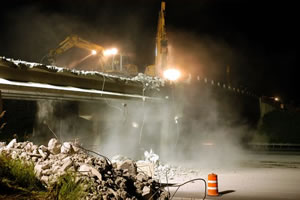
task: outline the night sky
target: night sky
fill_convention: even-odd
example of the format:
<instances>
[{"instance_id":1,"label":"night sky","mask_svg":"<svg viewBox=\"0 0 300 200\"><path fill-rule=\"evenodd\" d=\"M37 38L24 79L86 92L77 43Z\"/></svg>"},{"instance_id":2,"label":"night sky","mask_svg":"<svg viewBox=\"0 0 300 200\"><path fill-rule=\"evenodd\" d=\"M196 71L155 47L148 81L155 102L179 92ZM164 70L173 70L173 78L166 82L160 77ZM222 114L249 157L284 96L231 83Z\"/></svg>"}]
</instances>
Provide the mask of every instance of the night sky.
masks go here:
<instances>
[{"instance_id":1,"label":"night sky","mask_svg":"<svg viewBox=\"0 0 300 200\"><path fill-rule=\"evenodd\" d=\"M225 69L227 65L231 66L232 73L231 78L234 85L247 87L258 95L279 96L287 103L294 103L299 104L300 100L298 93L299 87L297 69L299 65L298 57L299 31L299 13L296 1L238 0L166 0L166 22L172 62L192 72L208 78L223 81L225 80ZM85 39L106 46L117 46L123 51L134 55L134 61L139 67L141 71L148 65L154 63L155 38L158 13L160 6L160 0L88 0L82 1L60 0L8 0L3 0L1 6L0 19L0 56L31 61L39 62L44 55L70 34L76 34Z\"/></svg>"}]
</instances>

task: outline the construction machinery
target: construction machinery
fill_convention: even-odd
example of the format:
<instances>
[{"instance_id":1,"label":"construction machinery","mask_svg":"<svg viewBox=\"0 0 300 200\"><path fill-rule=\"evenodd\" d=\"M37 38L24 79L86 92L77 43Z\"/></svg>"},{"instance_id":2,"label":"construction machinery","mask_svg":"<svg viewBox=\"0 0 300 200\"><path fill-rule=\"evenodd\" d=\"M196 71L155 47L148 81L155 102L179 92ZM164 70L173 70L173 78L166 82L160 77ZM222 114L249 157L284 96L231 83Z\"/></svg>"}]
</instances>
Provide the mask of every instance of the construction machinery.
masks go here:
<instances>
[{"instance_id":1,"label":"construction machinery","mask_svg":"<svg viewBox=\"0 0 300 200\"><path fill-rule=\"evenodd\" d=\"M163 0L161 3L161 8L159 13L156 38L155 60L155 64L146 67L145 74L152 76L155 76L162 77L171 81L177 81L181 76L181 72L177 69L173 67L168 66L168 43L166 30L165 17L166 4Z\"/></svg>"},{"instance_id":2,"label":"construction machinery","mask_svg":"<svg viewBox=\"0 0 300 200\"><path fill-rule=\"evenodd\" d=\"M138 71L138 67L130 62L130 57L123 53L118 53L116 49L105 49L101 46L90 42L83 39L76 35L69 36L59 44L57 48L51 50L46 57L51 64L55 64L55 58L56 56L65 52L72 47L76 47L85 49L91 52L90 56L95 55L99 56L99 71L109 73L113 73L123 75L137 75ZM165 22L165 15L166 3L162 0L158 20L156 39L155 60L155 64L147 66L145 70L145 74L151 76L163 77L167 69L168 45ZM167 74L173 77L174 70L169 72ZM179 70L174 73L178 76ZM108 59L107 56L111 56Z\"/></svg>"},{"instance_id":3,"label":"construction machinery","mask_svg":"<svg viewBox=\"0 0 300 200\"><path fill-rule=\"evenodd\" d=\"M168 47L168 43L166 31L165 20L165 14L166 4L163 0L161 3L161 9L159 13L157 29L156 41L155 58L155 65L151 65L146 67L146 69L145 73L148 75L161 77L163 75L163 71L166 70L167 66Z\"/></svg>"},{"instance_id":4,"label":"construction machinery","mask_svg":"<svg viewBox=\"0 0 300 200\"><path fill-rule=\"evenodd\" d=\"M90 54L81 60L86 59L93 55L98 57L97 69L102 72L118 74L127 75L135 75L138 73L138 69L136 65L129 63L126 55L119 53L116 48L109 49L105 49L105 48L97 44L88 41L81 38L77 35L70 35L63 40L56 48L49 51L49 52L43 59L47 59L48 63L55 65L56 63L56 57L61 54L65 52L71 48L76 47L88 50Z\"/></svg>"},{"instance_id":5,"label":"construction machinery","mask_svg":"<svg viewBox=\"0 0 300 200\"><path fill-rule=\"evenodd\" d=\"M90 51L92 56L98 54L99 56L103 56L104 48L104 47L92 43L83 39L76 35L71 35L67 37L61 42L59 44L55 49L51 49L47 55L42 59L45 59L45 57L50 64L55 64L56 62L56 57L61 54L65 52L71 48L74 47L82 48Z\"/></svg>"}]
</instances>

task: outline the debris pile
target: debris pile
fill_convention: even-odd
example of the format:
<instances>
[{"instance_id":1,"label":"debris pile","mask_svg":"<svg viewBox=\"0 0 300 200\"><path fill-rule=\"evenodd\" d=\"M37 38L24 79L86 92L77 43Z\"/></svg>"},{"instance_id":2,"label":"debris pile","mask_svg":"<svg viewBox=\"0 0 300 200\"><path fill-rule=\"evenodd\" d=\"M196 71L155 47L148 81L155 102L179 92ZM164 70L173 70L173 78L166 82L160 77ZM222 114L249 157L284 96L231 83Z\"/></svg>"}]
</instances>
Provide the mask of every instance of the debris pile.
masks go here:
<instances>
[{"instance_id":1,"label":"debris pile","mask_svg":"<svg viewBox=\"0 0 300 200\"><path fill-rule=\"evenodd\" d=\"M134 161L127 159L117 163L112 163L106 158L93 156L87 153L86 150L75 143L67 142L61 143L54 138L49 141L48 146L41 145L39 146L28 141L24 142L18 142L14 138L10 143L6 145L3 143L0 144L0 153L8 153L14 159L20 159L34 163L36 176L44 183L46 187L51 187L58 179L62 175L70 172L75 174L79 181L87 182L86 189L88 194L86 199L168 199L170 194L160 187L160 183L143 173L137 171L137 167Z\"/></svg>"},{"instance_id":2,"label":"debris pile","mask_svg":"<svg viewBox=\"0 0 300 200\"><path fill-rule=\"evenodd\" d=\"M149 150L151 151L145 151L144 154L144 160L140 160L136 163L138 167L141 171L148 172L147 174L160 182L166 183L171 182L181 181L183 180L178 180L179 177L192 178L199 175L199 171L198 170L186 168L179 166L167 164L163 164L160 160L158 155L154 153L152 149Z\"/></svg>"},{"instance_id":3,"label":"debris pile","mask_svg":"<svg viewBox=\"0 0 300 200\"><path fill-rule=\"evenodd\" d=\"M142 83L145 90L146 89L154 89L159 90L159 88L165 85L165 83L164 79L158 77L154 77L148 76L142 73L139 73L138 75L130 79L133 81L138 81Z\"/></svg>"}]
</instances>

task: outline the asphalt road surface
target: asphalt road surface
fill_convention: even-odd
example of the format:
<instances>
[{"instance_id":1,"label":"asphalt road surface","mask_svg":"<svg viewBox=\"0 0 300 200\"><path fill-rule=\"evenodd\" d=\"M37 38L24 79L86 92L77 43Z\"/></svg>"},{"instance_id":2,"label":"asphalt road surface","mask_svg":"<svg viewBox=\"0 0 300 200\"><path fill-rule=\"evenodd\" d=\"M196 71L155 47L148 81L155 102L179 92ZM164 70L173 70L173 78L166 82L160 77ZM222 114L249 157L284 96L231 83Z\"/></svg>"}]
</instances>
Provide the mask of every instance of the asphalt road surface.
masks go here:
<instances>
[{"instance_id":1,"label":"asphalt road surface","mask_svg":"<svg viewBox=\"0 0 300 200\"><path fill-rule=\"evenodd\" d=\"M212 172L218 174L219 191L220 195L216 197L207 196L206 199L239 200L300 200L300 152L250 152L245 157L240 166L224 169L221 167L212 171L209 169L205 169L197 168L197 172L189 173L176 177L172 182L181 183L190 179L202 177L207 181L207 175ZM187 184L181 187L176 194L173 199L179 200L190 199L203 199L205 190L203 182L197 181L196 182ZM174 194L175 188L170 188L171 196Z\"/></svg>"}]
</instances>

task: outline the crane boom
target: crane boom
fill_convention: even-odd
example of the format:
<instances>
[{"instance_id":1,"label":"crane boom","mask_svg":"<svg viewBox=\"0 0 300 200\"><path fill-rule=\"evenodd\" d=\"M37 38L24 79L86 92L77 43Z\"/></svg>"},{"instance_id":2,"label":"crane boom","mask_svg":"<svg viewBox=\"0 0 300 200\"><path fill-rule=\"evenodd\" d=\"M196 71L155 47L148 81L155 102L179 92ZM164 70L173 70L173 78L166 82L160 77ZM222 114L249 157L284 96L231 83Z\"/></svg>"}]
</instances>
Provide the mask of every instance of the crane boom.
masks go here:
<instances>
[{"instance_id":1,"label":"crane boom","mask_svg":"<svg viewBox=\"0 0 300 200\"><path fill-rule=\"evenodd\" d=\"M161 75L163 69L164 70L165 69L167 64L168 46L167 36L166 32L165 21L165 12L166 4L163 0L161 3L161 9L159 13L158 23L156 41L156 50L155 61L156 75Z\"/></svg>"}]
</instances>

